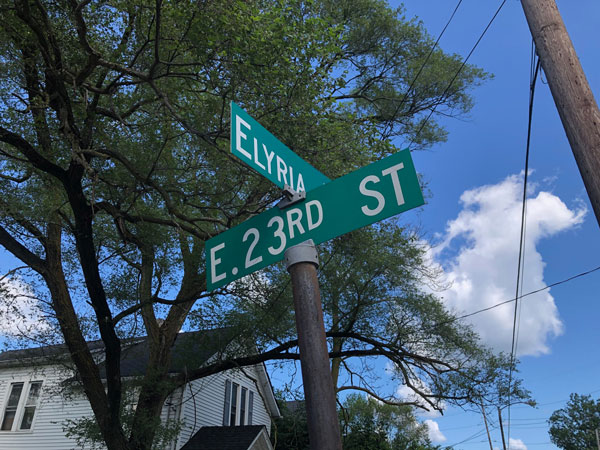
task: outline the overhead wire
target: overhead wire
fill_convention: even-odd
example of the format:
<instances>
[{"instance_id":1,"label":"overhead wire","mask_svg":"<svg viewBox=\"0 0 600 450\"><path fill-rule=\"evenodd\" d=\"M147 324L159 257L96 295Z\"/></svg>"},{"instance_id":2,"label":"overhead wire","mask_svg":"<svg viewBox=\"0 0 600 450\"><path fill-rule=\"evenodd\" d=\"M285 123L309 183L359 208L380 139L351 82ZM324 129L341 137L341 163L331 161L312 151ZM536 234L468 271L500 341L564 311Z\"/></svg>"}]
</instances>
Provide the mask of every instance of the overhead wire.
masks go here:
<instances>
[{"instance_id":1,"label":"overhead wire","mask_svg":"<svg viewBox=\"0 0 600 450\"><path fill-rule=\"evenodd\" d=\"M434 113L437 107L446 97L454 82L458 77L483 38L505 4L507 0L503 0L498 8L480 35L473 47L465 58L442 94L439 101L432 108L429 114L422 123L408 147L410 149Z\"/></svg>"},{"instance_id":2,"label":"overhead wire","mask_svg":"<svg viewBox=\"0 0 600 450\"><path fill-rule=\"evenodd\" d=\"M532 51L532 66L535 64L535 68L532 75L530 71L530 85L528 115L528 122L526 146L523 191L522 197L521 220L521 225L519 241L519 249L517 269L517 276L515 292L515 301L513 319L512 336L508 385L508 402L507 407L508 411L507 416L508 421L507 428L507 432L508 440L510 440L511 420L511 395L513 368L518 344L518 330L520 321L519 306L519 292L522 292L524 261L525 254L524 249L526 233L526 216L527 192L530 152L531 136L533 113L534 100L536 81L540 66L540 59L535 63L535 52Z\"/></svg>"},{"instance_id":3,"label":"overhead wire","mask_svg":"<svg viewBox=\"0 0 600 450\"><path fill-rule=\"evenodd\" d=\"M424 61L417 72L417 73L411 82L402 99L396 108L394 112L393 117L395 118L400 111L401 107L403 106L414 87L419 77L427 64L429 60L439 43L446 30L452 21L455 15L463 0L459 0L452 13L433 45L430 49ZM388 132L384 131L384 135Z\"/></svg>"},{"instance_id":4,"label":"overhead wire","mask_svg":"<svg viewBox=\"0 0 600 450\"><path fill-rule=\"evenodd\" d=\"M454 317L450 319L436 323L430 328L433 329L463 319L488 311L510 303L515 302L518 298L512 298L507 300L497 303L488 307L484 308L459 316ZM519 296L518 299L522 299L535 294L559 285L564 284L573 280L590 274L600 270L600 265L594 268L577 274L562 280L550 284Z\"/></svg>"}]
</instances>

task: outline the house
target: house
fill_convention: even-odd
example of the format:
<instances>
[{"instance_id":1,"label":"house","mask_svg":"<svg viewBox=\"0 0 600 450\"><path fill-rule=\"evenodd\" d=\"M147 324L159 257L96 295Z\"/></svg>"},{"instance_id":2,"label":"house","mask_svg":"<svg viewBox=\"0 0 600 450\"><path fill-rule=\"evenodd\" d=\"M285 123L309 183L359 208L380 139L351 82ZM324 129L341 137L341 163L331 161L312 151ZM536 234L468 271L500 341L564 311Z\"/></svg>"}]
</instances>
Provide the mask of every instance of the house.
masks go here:
<instances>
[{"instance_id":1,"label":"house","mask_svg":"<svg viewBox=\"0 0 600 450\"><path fill-rule=\"evenodd\" d=\"M23 450L39 449L62 450L89 447L80 444L66 432L68 424L83 418L93 418L92 410L76 379L76 373L69 364L65 346L57 345L30 349L7 351L0 354L0 449ZM234 369L190 382L172 392L164 404L161 416L163 424L179 423L181 428L175 440L157 448L168 450L230 449L235 450L272 450L269 438L272 418L281 417L265 366L261 364L241 369ZM173 346L170 373L185 373L186 369L198 367L214 358L228 344L222 329L201 332L180 333ZM145 337L129 341L122 346L121 373L124 381L133 380L145 372L149 356L148 346ZM104 347L100 340L87 344L100 363Z\"/></svg>"}]
</instances>

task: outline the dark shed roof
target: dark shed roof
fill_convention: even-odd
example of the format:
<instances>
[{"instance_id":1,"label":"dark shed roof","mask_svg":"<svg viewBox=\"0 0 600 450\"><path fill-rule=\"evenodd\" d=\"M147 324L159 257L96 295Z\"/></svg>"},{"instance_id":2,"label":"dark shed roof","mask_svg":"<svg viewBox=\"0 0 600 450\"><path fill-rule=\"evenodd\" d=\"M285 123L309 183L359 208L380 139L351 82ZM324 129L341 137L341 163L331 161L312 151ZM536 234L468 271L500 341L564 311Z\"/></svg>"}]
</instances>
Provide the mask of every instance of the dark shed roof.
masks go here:
<instances>
[{"instance_id":1,"label":"dark shed roof","mask_svg":"<svg viewBox=\"0 0 600 450\"><path fill-rule=\"evenodd\" d=\"M247 450L263 430L267 431L264 425L256 425L252 426L210 427L203 427L179 450Z\"/></svg>"}]
</instances>

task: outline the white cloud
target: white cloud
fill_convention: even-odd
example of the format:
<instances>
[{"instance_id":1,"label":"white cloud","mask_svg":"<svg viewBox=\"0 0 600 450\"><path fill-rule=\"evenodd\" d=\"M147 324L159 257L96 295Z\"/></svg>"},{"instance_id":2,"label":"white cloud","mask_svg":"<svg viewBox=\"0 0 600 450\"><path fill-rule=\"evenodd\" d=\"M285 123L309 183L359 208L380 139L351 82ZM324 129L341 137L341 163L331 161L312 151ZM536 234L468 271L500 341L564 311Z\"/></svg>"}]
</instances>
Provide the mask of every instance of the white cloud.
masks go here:
<instances>
[{"instance_id":1,"label":"white cloud","mask_svg":"<svg viewBox=\"0 0 600 450\"><path fill-rule=\"evenodd\" d=\"M431 250L433 259L442 264L450 288L440 294L446 306L459 315L492 306L515 297L521 214L522 176L509 177L497 184L484 186L464 192L460 199L463 207L457 217L449 222L439 245ZM528 198L527 209L524 273L522 280L524 293L546 286L543 275L545 263L537 248L540 240L572 228L581 223L586 213L584 208L570 209L556 196L548 192L540 192ZM524 298L521 303L518 355L535 355L549 352L547 340L562 333L562 326L554 300L548 290ZM514 302L474 316L468 319L485 342L498 350L510 351L512 333Z\"/></svg>"},{"instance_id":2,"label":"white cloud","mask_svg":"<svg viewBox=\"0 0 600 450\"><path fill-rule=\"evenodd\" d=\"M414 402L423 407L415 410L419 417L424 418L435 418L443 416L440 411L434 408L426 402L408 386L402 384L397 387L395 394L395 397L406 402ZM423 384L416 382L419 386L419 388L425 392L430 393L430 390ZM437 401L438 405L442 410L446 410L446 404L442 401Z\"/></svg>"},{"instance_id":3,"label":"white cloud","mask_svg":"<svg viewBox=\"0 0 600 450\"><path fill-rule=\"evenodd\" d=\"M29 336L33 330L44 330L50 326L44 317L43 311L40 308L39 303L32 290L27 284L18 278L5 278L0 280L0 334L7 336Z\"/></svg>"},{"instance_id":4,"label":"white cloud","mask_svg":"<svg viewBox=\"0 0 600 450\"><path fill-rule=\"evenodd\" d=\"M428 427L428 431L429 439L434 443L438 443L446 441L448 439L444 435L440 430L439 425L436 421L428 419L423 422Z\"/></svg>"},{"instance_id":5,"label":"white cloud","mask_svg":"<svg viewBox=\"0 0 600 450\"><path fill-rule=\"evenodd\" d=\"M509 441L509 446L508 446L510 450L527 450L527 446L524 444L522 440L510 438Z\"/></svg>"}]
</instances>

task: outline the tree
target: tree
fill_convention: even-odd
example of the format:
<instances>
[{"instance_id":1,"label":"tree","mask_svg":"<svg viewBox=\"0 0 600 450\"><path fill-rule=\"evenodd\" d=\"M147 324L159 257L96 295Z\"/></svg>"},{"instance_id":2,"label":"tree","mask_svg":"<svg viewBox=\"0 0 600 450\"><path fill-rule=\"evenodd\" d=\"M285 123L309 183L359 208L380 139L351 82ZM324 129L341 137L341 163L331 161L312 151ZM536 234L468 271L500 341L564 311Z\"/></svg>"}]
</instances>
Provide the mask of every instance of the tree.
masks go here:
<instances>
[{"instance_id":1,"label":"tree","mask_svg":"<svg viewBox=\"0 0 600 450\"><path fill-rule=\"evenodd\" d=\"M224 357L185 376L169 377L166 371L174 339L192 314L197 326L227 326L235 316L217 306L230 298L228 289L206 293L202 251L206 239L267 208L279 194L267 182L228 156L228 103L233 99L297 153L333 178L395 151L394 137L419 149L445 139L445 131L433 120L424 120L432 110L445 115L461 115L472 107L468 90L486 77L485 73L436 48L421 75L416 77L434 43L417 21L407 19L378 0L314 1L283 0L279 2L228 0L220 2L124 0L8 0L1 3L0 52L3 68L0 78L0 245L24 264L8 271L30 285L47 315L42 337L65 341L108 450L152 448L161 407L170 390L190 379L271 359L298 360L293 332L279 333L271 341L247 342L246 354ZM120 413L127 393L120 376L121 339L142 334L150 337L150 359L147 372L140 384L132 423L124 428ZM97 337L104 342L104 381L85 341ZM398 358L413 358L408 352Z\"/></svg>"},{"instance_id":2,"label":"tree","mask_svg":"<svg viewBox=\"0 0 600 450\"><path fill-rule=\"evenodd\" d=\"M600 428L600 401L592 399L591 395L581 395L572 393L565 407L557 410L553 412L548 421L550 427L549 432L551 440L557 447L567 450L597 449L595 429Z\"/></svg>"},{"instance_id":3,"label":"tree","mask_svg":"<svg viewBox=\"0 0 600 450\"><path fill-rule=\"evenodd\" d=\"M464 407L484 404L504 407L507 401L522 402L530 400L529 394L515 377L509 385L510 360L505 354L496 355L484 346L472 329L456 319L431 292L441 288L438 273L427 261L427 248L416 233L400 226L397 221L391 220L358 230L320 246L321 262L319 273L326 331L329 338L332 376L336 392L356 391L366 393L379 401L392 405L411 405L418 408L442 410L448 402ZM284 266L273 266L254 278L251 289L240 283L232 304L221 307L237 312L240 326L253 324L244 331L253 335L255 341L266 345L274 340L283 343L293 334L294 317L289 279ZM414 395L402 397L386 387L390 385L389 375L395 384L406 386ZM386 366L388 375L382 376L381 366Z\"/></svg>"},{"instance_id":4,"label":"tree","mask_svg":"<svg viewBox=\"0 0 600 450\"><path fill-rule=\"evenodd\" d=\"M433 449L427 434L427 426L418 422L413 413L413 409L409 405L398 406L381 403L372 398L367 398L363 395L353 394L346 398L341 411L342 427L344 431L344 450L362 450Z\"/></svg>"},{"instance_id":5,"label":"tree","mask_svg":"<svg viewBox=\"0 0 600 450\"><path fill-rule=\"evenodd\" d=\"M363 394L351 394L344 401L339 410L340 425L343 432L343 450L430 450L440 448L431 443L428 437L427 426L419 422L414 415L412 407L407 405L388 405L367 397ZM308 439L306 417L303 402L299 401L286 403L281 403L282 418L276 421L276 431L273 435L276 450L308 450Z\"/></svg>"}]
</instances>

